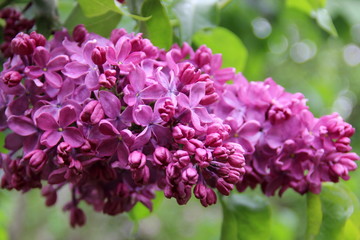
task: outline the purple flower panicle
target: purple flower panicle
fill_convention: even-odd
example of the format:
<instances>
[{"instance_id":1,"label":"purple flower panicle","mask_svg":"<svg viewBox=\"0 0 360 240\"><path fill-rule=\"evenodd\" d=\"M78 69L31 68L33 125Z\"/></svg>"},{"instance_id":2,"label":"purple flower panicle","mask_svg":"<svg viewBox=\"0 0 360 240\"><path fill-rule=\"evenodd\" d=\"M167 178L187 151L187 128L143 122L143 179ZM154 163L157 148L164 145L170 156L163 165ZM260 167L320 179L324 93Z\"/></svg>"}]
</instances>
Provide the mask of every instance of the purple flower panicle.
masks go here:
<instances>
[{"instance_id":1,"label":"purple flower panicle","mask_svg":"<svg viewBox=\"0 0 360 240\"><path fill-rule=\"evenodd\" d=\"M71 188L72 197L64 209L70 212L70 222L72 227L81 226L86 222L85 213L78 207L81 200L93 206L95 210L114 215L129 211L139 202L151 209L155 191L162 190L167 198L175 198L179 204L186 204L193 194L206 207L217 202L216 191L227 196L235 188L240 191L260 185L266 195L272 195L278 190L281 195L289 187L302 194L309 191L317 193L321 190L321 183L327 181L337 182L341 178L347 180L349 172L356 169L355 161L359 156L351 152L350 139L355 130L337 114L316 118L308 110L303 95L289 93L270 79L260 82L249 82L240 74L235 75L233 68L221 69L221 56L203 45L195 52L186 43L181 47L174 45L168 52L158 49L140 34L127 33L124 29L115 29L109 39L88 32L82 24L74 29L72 37L65 31L57 32L52 40L47 41L42 35L35 32L30 34L18 33L11 43L15 55L6 62L0 76L1 130L11 129L11 133L7 136L5 146L9 150L7 154L1 154L1 167L4 173L1 182L2 188L26 191L32 188L41 188L47 206L55 205L57 198L57 191L66 186ZM225 84L232 79L235 84Z\"/></svg>"}]
</instances>

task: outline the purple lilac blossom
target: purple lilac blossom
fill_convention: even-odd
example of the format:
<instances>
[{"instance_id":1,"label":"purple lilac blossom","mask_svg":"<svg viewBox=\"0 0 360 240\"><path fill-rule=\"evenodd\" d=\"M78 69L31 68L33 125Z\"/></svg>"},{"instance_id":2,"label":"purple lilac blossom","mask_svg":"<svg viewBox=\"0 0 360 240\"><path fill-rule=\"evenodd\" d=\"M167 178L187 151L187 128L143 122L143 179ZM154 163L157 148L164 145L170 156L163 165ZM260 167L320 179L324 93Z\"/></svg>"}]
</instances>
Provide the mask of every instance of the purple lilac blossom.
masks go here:
<instances>
[{"instance_id":1,"label":"purple lilac blossom","mask_svg":"<svg viewBox=\"0 0 360 240\"><path fill-rule=\"evenodd\" d=\"M315 118L308 109L304 95L288 93L271 79L260 82L249 82L240 74L236 74L233 68L221 69L221 55L213 53L204 45L194 52L186 42L182 47L175 45L167 52L157 48L139 34L128 33L123 29L115 29L109 39L88 32L82 24L75 28L72 37L64 30L56 33L53 39L48 41L40 34L34 32L29 35L20 32L12 41L14 56L8 59L0 76L0 107L1 130L10 130L5 142L8 154L2 153L0 160L3 176L1 182L1 188L27 191L33 188L41 188L47 206L55 205L57 198L57 190L69 186L72 196L64 209L70 212L71 227L82 226L86 220L85 213L78 207L81 200L93 206L95 210L114 215L129 211L139 202L151 210L155 191L162 190L167 198L175 198L179 204L186 204L194 193L204 207L217 203L216 189L221 195L229 195L234 188L240 191L260 185L266 195L282 194L286 189L291 188L302 194L309 192L320 193L321 183L327 181L337 182L340 178L349 180L348 172L357 168L354 161L359 159L358 155L351 152L350 139L355 130L337 114ZM234 84L227 84L228 80L233 80Z\"/></svg>"}]
</instances>

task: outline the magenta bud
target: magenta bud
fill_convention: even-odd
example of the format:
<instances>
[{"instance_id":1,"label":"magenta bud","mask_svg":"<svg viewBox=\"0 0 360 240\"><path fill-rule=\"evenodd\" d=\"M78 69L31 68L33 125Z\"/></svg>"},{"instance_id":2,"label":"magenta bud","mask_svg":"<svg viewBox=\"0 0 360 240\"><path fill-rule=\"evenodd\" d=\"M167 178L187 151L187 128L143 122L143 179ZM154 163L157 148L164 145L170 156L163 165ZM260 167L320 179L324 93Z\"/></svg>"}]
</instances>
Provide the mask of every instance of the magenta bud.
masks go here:
<instances>
[{"instance_id":1,"label":"magenta bud","mask_svg":"<svg viewBox=\"0 0 360 240\"><path fill-rule=\"evenodd\" d=\"M16 35L16 36L11 42L11 47L14 54L23 55L29 55L33 53L36 46L36 44L35 40L30 38L29 35L28 35L24 33L20 33Z\"/></svg>"},{"instance_id":2,"label":"magenta bud","mask_svg":"<svg viewBox=\"0 0 360 240\"><path fill-rule=\"evenodd\" d=\"M94 100L92 101L91 101L85 106L83 110L80 114L80 119L84 122L88 123L95 124L99 123L104 117L104 111L99 101Z\"/></svg>"},{"instance_id":3,"label":"magenta bud","mask_svg":"<svg viewBox=\"0 0 360 240\"><path fill-rule=\"evenodd\" d=\"M206 95L201 99L200 104L205 105L209 105L214 103L218 101L219 100L219 96L218 94L214 92L215 93L208 94Z\"/></svg>"},{"instance_id":4,"label":"magenta bud","mask_svg":"<svg viewBox=\"0 0 360 240\"><path fill-rule=\"evenodd\" d=\"M62 165L63 164L66 162L69 162L69 158L71 149L72 149L70 145L69 144L65 142L61 142L57 147L57 160L58 164Z\"/></svg>"},{"instance_id":5,"label":"magenta bud","mask_svg":"<svg viewBox=\"0 0 360 240\"><path fill-rule=\"evenodd\" d=\"M195 160L199 165L201 168L205 168L209 166L211 161L212 161L212 157L211 152L206 150L206 149L201 148L197 148L195 152Z\"/></svg>"},{"instance_id":6,"label":"magenta bud","mask_svg":"<svg viewBox=\"0 0 360 240\"><path fill-rule=\"evenodd\" d=\"M211 64L210 63L212 57L212 53L211 49L207 48L204 44L202 47L201 45L195 53L195 55L194 59L196 63L200 68L207 64Z\"/></svg>"},{"instance_id":7,"label":"magenta bud","mask_svg":"<svg viewBox=\"0 0 360 240\"><path fill-rule=\"evenodd\" d=\"M218 147L222 145L222 139L220 134L218 133L211 133L206 136L205 143L206 146L214 147Z\"/></svg>"},{"instance_id":8,"label":"magenta bud","mask_svg":"<svg viewBox=\"0 0 360 240\"><path fill-rule=\"evenodd\" d=\"M144 167L146 163L146 156L141 152L137 151L133 151L133 152L129 154L128 160L129 164L132 169L136 169Z\"/></svg>"},{"instance_id":9,"label":"magenta bud","mask_svg":"<svg viewBox=\"0 0 360 240\"><path fill-rule=\"evenodd\" d=\"M148 167L146 166L142 167L144 168L139 168L132 170L132 177L135 183L139 185L143 185L148 183L150 178L150 171Z\"/></svg>"},{"instance_id":10,"label":"magenta bud","mask_svg":"<svg viewBox=\"0 0 360 240\"><path fill-rule=\"evenodd\" d=\"M239 171L231 170L230 170L227 176L224 176L223 178L227 183L231 184L235 184L239 182L241 178L241 173Z\"/></svg>"},{"instance_id":11,"label":"magenta bud","mask_svg":"<svg viewBox=\"0 0 360 240\"><path fill-rule=\"evenodd\" d=\"M201 74L201 71L196 69L193 64L188 63L186 63L180 68L179 77L180 82L184 84L185 85L194 83L198 81Z\"/></svg>"},{"instance_id":12,"label":"magenta bud","mask_svg":"<svg viewBox=\"0 0 360 240\"><path fill-rule=\"evenodd\" d=\"M245 165L245 158L243 154L237 153L233 153L235 154L231 154L228 159L229 164L234 167L239 168L244 167Z\"/></svg>"},{"instance_id":13,"label":"magenta bud","mask_svg":"<svg viewBox=\"0 0 360 240\"><path fill-rule=\"evenodd\" d=\"M220 193L227 196L229 195L231 190L232 190L234 186L231 184L226 182L223 178L219 178L216 183L216 188L218 189Z\"/></svg>"},{"instance_id":14,"label":"magenta bud","mask_svg":"<svg viewBox=\"0 0 360 240\"><path fill-rule=\"evenodd\" d=\"M28 160L30 168L36 173L39 173L47 162L47 156L45 152L41 150L34 150L24 156L24 160Z\"/></svg>"},{"instance_id":15,"label":"magenta bud","mask_svg":"<svg viewBox=\"0 0 360 240\"><path fill-rule=\"evenodd\" d=\"M228 151L226 147L222 147L223 146L219 147L216 147L213 152L214 153L212 153L215 158L220 161L226 161L228 157Z\"/></svg>"},{"instance_id":16,"label":"magenta bud","mask_svg":"<svg viewBox=\"0 0 360 240\"><path fill-rule=\"evenodd\" d=\"M173 116L174 116L175 112L175 107L173 103L170 99L166 99L164 102L164 105L158 110L160 114L161 119L166 122L170 121Z\"/></svg>"},{"instance_id":17,"label":"magenta bud","mask_svg":"<svg viewBox=\"0 0 360 240\"><path fill-rule=\"evenodd\" d=\"M80 208L75 207L70 210L70 221L71 227L75 228L77 226L82 226L84 225L86 221L86 217L84 213Z\"/></svg>"},{"instance_id":18,"label":"magenta bud","mask_svg":"<svg viewBox=\"0 0 360 240\"><path fill-rule=\"evenodd\" d=\"M185 184L188 185L193 185L197 183L199 177L197 172L195 168L189 167L182 173L182 178Z\"/></svg>"},{"instance_id":19,"label":"magenta bud","mask_svg":"<svg viewBox=\"0 0 360 240\"><path fill-rule=\"evenodd\" d=\"M341 137L343 138L338 139L335 143L336 150L340 152L348 152L352 150L352 147L350 145L351 141L350 138L346 137Z\"/></svg>"},{"instance_id":20,"label":"magenta bud","mask_svg":"<svg viewBox=\"0 0 360 240\"><path fill-rule=\"evenodd\" d=\"M80 44L84 42L88 34L88 32L84 25L85 24L80 24L76 26L73 31L73 37L76 42L80 43Z\"/></svg>"},{"instance_id":21,"label":"magenta bud","mask_svg":"<svg viewBox=\"0 0 360 240\"><path fill-rule=\"evenodd\" d=\"M4 84L5 84L9 87L13 87L18 85L21 82L22 78L21 74L19 72L15 71L10 71L6 73L5 72L3 79Z\"/></svg>"},{"instance_id":22,"label":"magenta bud","mask_svg":"<svg viewBox=\"0 0 360 240\"><path fill-rule=\"evenodd\" d=\"M43 195L46 199L46 206L51 206L55 204L57 200L57 193L55 189L50 185L46 185L48 186L43 187L41 191L42 197Z\"/></svg>"},{"instance_id":23,"label":"magenta bud","mask_svg":"<svg viewBox=\"0 0 360 240\"><path fill-rule=\"evenodd\" d=\"M35 45L38 46L45 46L46 42L46 38L41 34L38 33L34 31L30 33L30 38L34 40L35 41Z\"/></svg>"},{"instance_id":24,"label":"magenta bud","mask_svg":"<svg viewBox=\"0 0 360 240\"><path fill-rule=\"evenodd\" d=\"M98 46L94 48L91 55L91 58L94 63L94 64L99 65L103 65L106 61L106 51L105 47L102 47Z\"/></svg>"},{"instance_id":25,"label":"magenta bud","mask_svg":"<svg viewBox=\"0 0 360 240\"><path fill-rule=\"evenodd\" d=\"M155 163L160 166L167 166L171 161L171 154L169 150L168 149L161 146L157 146L153 154L153 158Z\"/></svg>"},{"instance_id":26,"label":"magenta bud","mask_svg":"<svg viewBox=\"0 0 360 240\"><path fill-rule=\"evenodd\" d=\"M166 176L169 180L173 180L179 178L181 175L180 168L179 168L174 164L169 164L166 168Z\"/></svg>"},{"instance_id":27,"label":"magenta bud","mask_svg":"<svg viewBox=\"0 0 360 240\"><path fill-rule=\"evenodd\" d=\"M176 164L179 168L183 168L187 166L190 162L190 157L188 152L183 150L177 150L173 155L173 159Z\"/></svg>"},{"instance_id":28,"label":"magenta bud","mask_svg":"<svg viewBox=\"0 0 360 240\"><path fill-rule=\"evenodd\" d=\"M201 199L206 198L207 193L206 186L200 183L198 184L194 187L194 194L196 198Z\"/></svg>"},{"instance_id":29,"label":"magenta bud","mask_svg":"<svg viewBox=\"0 0 360 240\"><path fill-rule=\"evenodd\" d=\"M192 128L191 127L179 124L173 128L173 130L172 134L174 138L177 143L185 144L187 142L186 139L192 139L195 135L195 130Z\"/></svg>"},{"instance_id":30,"label":"magenta bud","mask_svg":"<svg viewBox=\"0 0 360 240\"><path fill-rule=\"evenodd\" d=\"M115 77L116 75L116 71L117 70L109 69L104 72L106 73L101 74L99 77L99 83L101 86L109 89L115 86L117 78Z\"/></svg>"}]
</instances>

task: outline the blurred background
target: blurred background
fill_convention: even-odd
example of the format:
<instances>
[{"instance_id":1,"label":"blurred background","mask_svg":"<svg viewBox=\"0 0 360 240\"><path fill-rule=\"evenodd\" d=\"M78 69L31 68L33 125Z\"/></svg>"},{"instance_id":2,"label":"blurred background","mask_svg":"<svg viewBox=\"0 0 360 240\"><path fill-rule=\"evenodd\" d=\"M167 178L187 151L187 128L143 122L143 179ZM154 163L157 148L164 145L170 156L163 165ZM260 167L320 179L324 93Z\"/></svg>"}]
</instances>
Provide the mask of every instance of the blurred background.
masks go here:
<instances>
[{"instance_id":1,"label":"blurred background","mask_svg":"<svg viewBox=\"0 0 360 240\"><path fill-rule=\"evenodd\" d=\"M358 96L360 92L360 0L328 0L324 8L326 12L325 17L315 17L306 5L297 4L303 1L255 0L224 1L228 4L219 10L219 18L212 24L224 27L238 36L245 48L239 55L244 61L241 69L245 77L252 81L261 81L270 76L290 92L302 92L306 97L311 110L316 117L338 111L344 119L352 124L355 128L360 129L360 116ZM65 239L71 240L120 239L170 239L175 240L179 239L215 240L220 239L222 216L221 203L204 209L196 199L185 206L178 206L174 199L169 200L162 197L160 193L153 213L149 214L144 207L138 206L134 213L113 217L94 212L88 206L83 206L87 214L87 224L81 228L73 229L69 227L68 214L63 212L61 208L68 198L66 190L62 193L55 207L49 208L45 207L44 200L38 190L34 190L24 195L14 192L0 191L0 239L42 240ZM271 239L277 240L304 239L306 224L306 196L300 196L289 189L282 198L272 197L265 200L270 203L271 215ZM360 199L360 171L351 173L351 181L341 183L357 198ZM74 6L74 0L60 0L58 6L61 22L65 22ZM126 28L130 31L139 31L138 26L130 17L123 17L118 26ZM356 133L352 143L355 152L360 153L360 133ZM259 189L246 191L245 195L257 194ZM174 1L164 1L165 5L172 5ZM327 22L327 13L331 16L332 22ZM227 48L235 55L230 46L222 46ZM221 45L222 39L219 39L217 44ZM210 4L215 1L205 0ZM320 0L313 2L325 2Z\"/></svg>"}]
</instances>

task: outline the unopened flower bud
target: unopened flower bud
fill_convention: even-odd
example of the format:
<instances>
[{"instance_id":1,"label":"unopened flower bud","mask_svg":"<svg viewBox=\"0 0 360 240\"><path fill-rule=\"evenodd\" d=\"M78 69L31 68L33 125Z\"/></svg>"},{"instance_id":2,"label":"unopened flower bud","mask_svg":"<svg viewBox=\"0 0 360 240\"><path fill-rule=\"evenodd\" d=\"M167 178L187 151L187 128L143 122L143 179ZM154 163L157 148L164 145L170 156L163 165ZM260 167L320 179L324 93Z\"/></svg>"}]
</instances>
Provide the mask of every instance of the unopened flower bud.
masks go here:
<instances>
[{"instance_id":1,"label":"unopened flower bud","mask_svg":"<svg viewBox=\"0 0 360 240\"><path fill-rule=\"evenodd\" d=\"M92 52L91 58L94 63L94 64L99 65L103 65L106 61L106 49L103 47L98 46L94 48Z\"/></svg>"},{"instance_id":2,"label":"unopened flower bud","mask_svg":"<svg viewBox=\"0 0 360 240\"><path fill-rule=\"evenodd\" d=\"M218 147L222 145L222 139L219 133L211 133L206 136L205 143L206 146L214 147Z\"/></svg>"},{"instance_id":3,"label":"unopened flower bud","mask_svg":"<svg viewBox=\"0 0 360 240\"><path fill-rule=\"evenodd\" d=\"M171 121L169 120L174 116L175 112L175 107L173 103L170 99L166 99L164 102L163 106L158 110L160 114L161 119L165 122Z\"/></svg>"},{"instance_id":4,"label":"unopened flower bud","mask_svg":"<svg viewBox=\"0 0 360 240\"><path fill-rule=\"evenodd\" d=\"M38 33L34 31L35 32L31 32L30 34L30 38L34 40L35 41L35 45L38 46L45 46L46 42L46 38L43 35Z\"/></svg>"},{"instance_id":5,"label":"unopened flower bud","mask_svg":"<svg viewBox=\"0 0 360 240\"><path fill-rule=\"evenodd\" d=\"M205 168L209 166L211 161L212 161L212 156L210 152L205 149L201 148L197 148L195 152L195 159L197 163L198 163L201 168Z\"/></svg>"},{"instance_id":6,"label":"unopened flower bud","mask_svg":"<svg viewBox=\"0 0 360 240\"><path fill-rule=\"evenodd\" d=\"M183 168L187 166L190 162L190 157L188 152L183 150L177 150L173 155L173 159L176 164L179 168Z\"/></svg>"},{"instance_id":7,"label":"unopened flower bud","mask_svg":"<svg viewBox=\"0 0 360 240\"><path fill-rule=\"evenodd\" d=\"M228 156L228 151L226 147L220 146L222 147L216 147L213 152L214 153L212 153L215 158L220 161L224 161L227 160Z\"/></svg>"},{"instance_id":8,"label":"unopened flower bud","mask_svg":"<svg viewBox=\"0 0 360 240\"><path fill-rule=\"evenodd\" d=\"M41 191L42 197L43 195L46 199L46 206L51 206L55 204L57 200L57 194L56 190L51 186L53 185L48 185L44 187L43 187Z\"/></svg>"},{"instance_id":9,"label":"unopened flower bud","mask_svg":"<svg viewBox=\"0 0 360 240\"><path fill-rule=\"evenodd\" d=\"M29 55L33 53L36 46L36 44L35 40L30 38L29 35L28 35L24 33L20 33L16 35L16 36L11 42L11 47L14 54L23 55Z\"/></svg>"},{"instance_id":10,"label":"unopened flower bud","mask_svg":"<svg viewBox=\"0 0 360 240\"><path fill-rule=\"evenodd\" d=\"M84 108L80 115L80 119L84 122L88 123L95 124L99 123L104 117L105 116L104 111L99 101L93 100L94 101L90 101Z\"/></svg>"},{"instance_id":11,"label":"unopened flower bud","mask_svg":"<svg viewBox=\"0 0 360 240\"><path fill-rule=\"evenodd\" d=\"M44 151L40 150L34 150L24 156L24 160L28 160L29 161L29 165L34 172L37 173L41 171L45 164L47 160L47 157Z\"/></svg>"},{"instance_id":12,"label":"unopened flower bud","mask_svg":"<svg viewBox=\"0 0 360 240\"><path fill-rule=\"evenodd\" d=\"M111 88L114 86L115 86L117 78L115 77L116 75L116 70L111 69L107 69L104 73L99 76L99 82L100 86L110 89Z\"/></svg>"},{"instance_id":13,"label":"unopened flower bud","mask_svg":"<svg viewBox=\"0 0 360 240\"><path fill-rule=\"evenodd\" d=\"M216 183L216 188L218 189L220 193L227 196L229 195L231 190L232 190L234 186L231 184L226 182L223 178L219 178Z\"/></svg>"},{"instance_id":14,"label":"unopened flower bud","mask_svg":"<svg viewBox=\"0 0 360 240\"><path fill-rule=\"evenodd\" d=\"M141 152L137 151L133 151L133 152L129 154L128 160L129 164L132 169L135 169L144 167L146 163L146 156Z\"/></svg>"},{"instance_id":15,"label":"unopened flower bud","mask_svg":"<svg viewBox=\"0 0 360 240\"><path fill-rule=\"evenodd\" d=\"M22 78L21 74L19 72L15 71L10 71L6 73L5 73L3 78L3 82L9 87L13 87L18 85L21 82Z\"/></svg>"},{"instance_id":16,"label":"unopened flower bud","mask_svg":"<svg viewBox=\"0 0 360 240\"><path fill-rule=\"evenodd\" d=\"M201 71L199 70L196 71L195 66L189 63L185 63L181 68L180 70L179 77L180 82L184 84L185 85L194 83L198 81L201 74Z\"/></svg>"},{"instance_id":17,"label":"unopened flower bud","mask_svg":"<svg viewBox=\"0 0 360 240\"><path fill-rule=\"evenodd\" d=\"M73 207L75 208L71 208L70 213L70 223L73 228L75 228L77 226L82 226L84 225L86 221L86 217L84 213L81 208Z\"/></svg>"},{"instance_id":18,"label":"unopened flower bud","mask_svg":"<svg viewBox=\"0 0 360 240\"><path fill-rule=\"evenodd\" d=\"M84 42L88 34L88 32L84 25L82 24L80 24L76 26L73 31L73 37L76 42L80 43L80 44Z\"/></svg>"},{"instance_id":19,"label":"unopened flower bud","mask_svg":"<svg viewBox=\"0 0 360 240\"><path fill-rule=\"evenodd\" d=\"M189 185L193 185L197 183L199 177L197 172L195 168L189 167L182 173L182 178L185 184Z\"/></svg>"},{"instance_id":20,"label":"unopened flower bud","mask_svg":"<svg viewBox=\"0 0 360 240\"><path fill-rule=\"evenodd\" d=\"M157 146L153 154L153 158L155 163L160 166L167 166L171 161L171 154L169 150L161 146Z\"/></svg>"}]
</instances>

